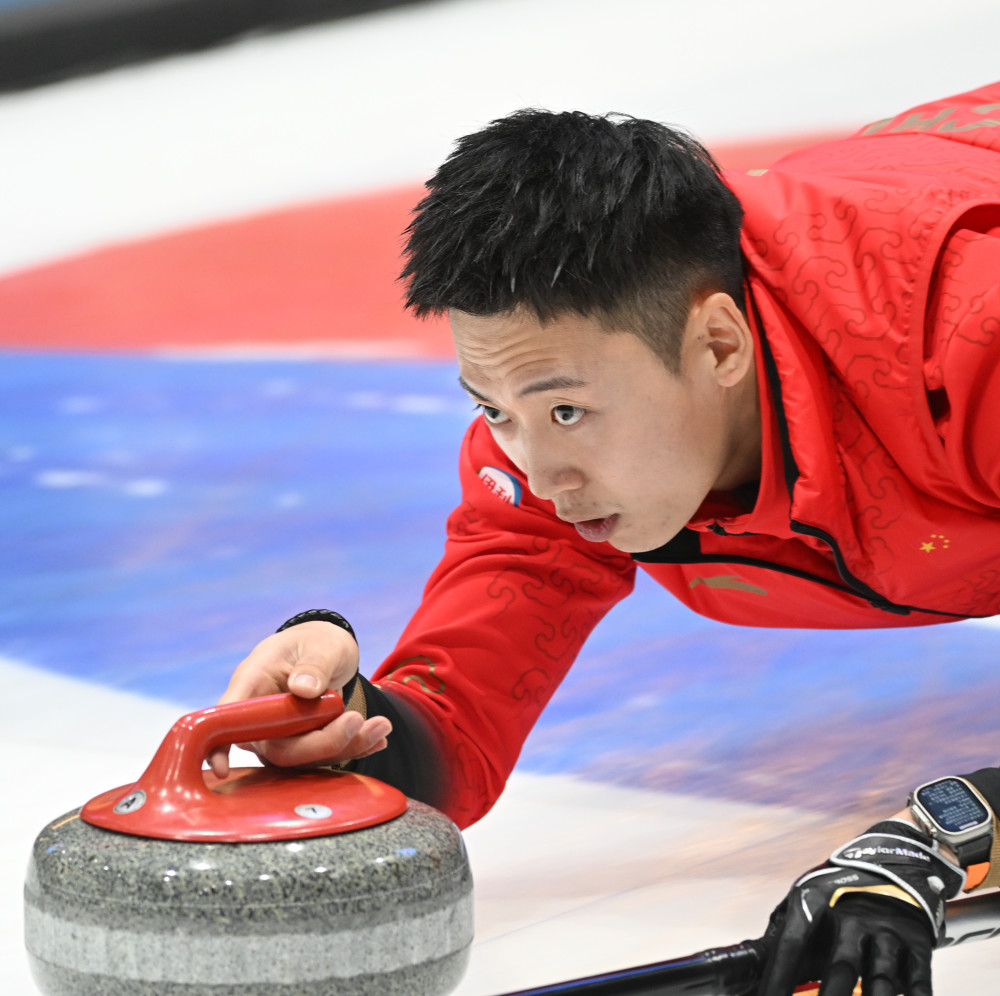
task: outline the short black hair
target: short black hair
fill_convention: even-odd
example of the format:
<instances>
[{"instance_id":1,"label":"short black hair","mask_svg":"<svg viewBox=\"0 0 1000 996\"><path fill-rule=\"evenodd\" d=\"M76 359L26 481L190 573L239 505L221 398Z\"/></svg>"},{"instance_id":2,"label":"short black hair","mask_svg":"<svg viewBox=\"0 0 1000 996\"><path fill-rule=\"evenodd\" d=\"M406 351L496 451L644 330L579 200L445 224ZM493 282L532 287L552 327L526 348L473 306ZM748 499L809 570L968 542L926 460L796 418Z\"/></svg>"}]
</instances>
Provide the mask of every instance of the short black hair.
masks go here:
<instances>
[{"instance_id":1,"label":"short black hair","mask_svg":"<svg viewBox=\"0 0 1000 996\"><path fill-rule=\"evenodd\" d=\"M743 307L743 262L738 240L743 211L708 151L688 134L662 124L618 114L603 115L523 109L462 138L431 180L406 232L405 265L401 278L407 285L406 305L421 317L453 309L484 317L525 309L543 323L568 312L595 317L607 331L630 331L646 341L672 370L678 371L681 341L689 310L699 294L725 290Z\"/></svg>"}]
</instances>

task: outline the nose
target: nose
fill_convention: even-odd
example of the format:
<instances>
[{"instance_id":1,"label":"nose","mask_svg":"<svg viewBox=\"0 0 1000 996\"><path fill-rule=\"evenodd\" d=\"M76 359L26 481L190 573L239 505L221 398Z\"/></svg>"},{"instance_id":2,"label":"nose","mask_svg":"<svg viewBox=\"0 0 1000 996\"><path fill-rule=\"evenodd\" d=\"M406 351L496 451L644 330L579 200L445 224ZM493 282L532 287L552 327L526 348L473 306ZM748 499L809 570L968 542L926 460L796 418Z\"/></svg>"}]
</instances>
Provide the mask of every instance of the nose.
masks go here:
<instances>
[{"instance_id":1,"label":"nose","mask_svg":"<svg viewBox=\"0 0 1000 996\"><path fill-rule=\"evenodd\" d=\"M583 482L582 472L574 464L564 446L559 446L557 442L534 439L524 441L518 462L526 476L529 490L537 497L544 500L553 500L567 492L579 488Z\"/></svg>"}]
</instances>

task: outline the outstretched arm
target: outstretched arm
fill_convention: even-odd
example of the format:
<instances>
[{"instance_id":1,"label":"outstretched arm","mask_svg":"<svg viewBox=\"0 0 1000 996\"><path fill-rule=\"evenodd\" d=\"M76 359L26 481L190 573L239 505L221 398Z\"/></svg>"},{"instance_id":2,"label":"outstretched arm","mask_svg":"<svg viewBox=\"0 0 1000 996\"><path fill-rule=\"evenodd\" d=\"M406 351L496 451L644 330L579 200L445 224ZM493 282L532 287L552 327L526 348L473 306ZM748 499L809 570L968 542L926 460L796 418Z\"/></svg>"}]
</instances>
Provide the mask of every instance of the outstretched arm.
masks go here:
<instances>
[{"instance_id":1,"label":"outstretched arm","mask_svg":"<svg viewBox=\"0 0 1000 996\"><path fill-rule=\"evenodd\" d=\"M445 554L427 584L421 603L394 650L369 681L358 673L358 650L348 633L326 622L304 622L264 640L237 669L223 701L280 691L317 695L328 686L342 691L349 712L308 737L252 745L267 761L279 764L326 764L350 761L352 770L378 777L443 810L461 827L480 819L500 794L525 738L596 623L632 586L635 570L630 558L604 544L586 543L572 526L557 519L550 505L526 492L516 504L497 494L487 472L516 474L479 419L468 432L461 459L462 503L449 518ZM221 771L222 762L216 754L212 767Z\"/></svg>"}]
</instances>

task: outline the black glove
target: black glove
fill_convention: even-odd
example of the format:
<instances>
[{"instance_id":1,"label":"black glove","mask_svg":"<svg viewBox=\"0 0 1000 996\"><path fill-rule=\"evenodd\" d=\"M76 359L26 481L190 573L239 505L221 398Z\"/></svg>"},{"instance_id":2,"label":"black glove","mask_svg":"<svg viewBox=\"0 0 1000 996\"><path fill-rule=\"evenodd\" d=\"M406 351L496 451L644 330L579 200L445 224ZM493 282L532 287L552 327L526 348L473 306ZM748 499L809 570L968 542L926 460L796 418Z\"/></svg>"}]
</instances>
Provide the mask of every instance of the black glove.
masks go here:
<instances>
[{"instance_id":1,"label":"black glove","mask_svg":"<svg viewBox=\"0 0 1000 996\"><path fill-rule=\"evenodd\" d=\"M763 938L767 958L757 996L791 996L796 985L823 980L819 996L850 996L860 977L864 996L931 996L931 954L943 933L945 903L965 885L965 872L942 855L933 839L902 819L880 822L833 853L828 863L803 875L775 910Z\"/></svg>"}]
</instances>

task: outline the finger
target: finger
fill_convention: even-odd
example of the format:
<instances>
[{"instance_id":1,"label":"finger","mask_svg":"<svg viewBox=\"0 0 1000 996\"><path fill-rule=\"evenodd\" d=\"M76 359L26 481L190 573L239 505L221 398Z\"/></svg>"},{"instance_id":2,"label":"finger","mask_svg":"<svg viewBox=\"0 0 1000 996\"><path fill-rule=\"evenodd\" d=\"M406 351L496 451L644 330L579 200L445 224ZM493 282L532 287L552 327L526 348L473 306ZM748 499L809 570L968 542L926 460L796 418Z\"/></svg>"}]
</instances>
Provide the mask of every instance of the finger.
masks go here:
<instances>
[{"instance_id":1,"label":"finger","mask_svg":"<svg viewBox=\"0 0 1000 996\"><path fill-rule=\"evenodd\" d=\"M895 996L903 990L899 984L902 953L902 945L897 936L886 931L880 931L871 938L869 957L863 973L863 996Z\"/></svg>"},{"instance_id":2,"label":"finger","mask_svg":"<svg viewBox=\"0 0 1000 996\"><path fill-rule=\"evenodd\" d=\"M291 667L287 674L287 690L307 699L317 697L330 688L341 689L358 671L359 653L357 644L352 636L343 629L321 621L313 621L296 626L285 632L293 636L295 641L288 656Z\"/></svg>"},{"instance_id":3,"label":"finger","mask_svg":"<svg viewBox=\"0 0 1000 996\"><path fill-rule=\"evenodd\" d=\"M886 977L881 976L871 978L871 981L862 984L861 996L896 996L905 991L894 982L889 981Z\"/></svg>"},{"instance_id":4,"label":"finger","mask_svg":"<svg viewBox=\"0 0 1000 996\"><path fill-rule=\"evenodd\" d=\"M212 749L208 757L208 762L211 770L215 776L221 779L226 778L229 772L229 745L221 745Z\"/></svg>"},{"instance_id":5,"label":"finger","mask_svg":"<svg viewBox=\"0 0 1000 996\"><path fill-rule=\"evenodd\" d=\"M364 750L357 753L352 753L352 759L357 760L374 754L384 749L388 746L388 739L383 737Z\"/></svg>"},{"instance_id":6,"label":"finger","mask_svg":"<svg viewBox=\"0 0 1000 996\"><path fill-rule=\"evenodd\" d=\"M375 717L366 721L357 712L347 712L320 729L292 737L262 741L254 744L254 749L271 763L282 767L337 763L372 753L391 730L391 723L384 717Z\"/></svg>"},{"instance_id":7,"label":"finger","mask_svg":"<svg viewBox=\"0 0 1000 996\"><path fill-rule=\"evenodd\" d=\"M904 974L908 983L907 996L932 996L932 974L931 961L932 949L929 945L925 948L921 947L916 948L912 947L906 952Z\"/></svg>"},{"instance_id":8,"label":"finger","mask_svg":"<svg viewBox=\"0 0 1000 996\"><path fill-rule=\"evenodd\" d=\"M348 745L359 733L364 722L363 717L355 712L347 712L319 729L291 737L277 738L254 742L254 749L265 756L271 763L282 767L331 762L345 752Z\"/></svg>"},{"instance_id":9,"label":"finger","mask_svg":"<svg viewBox=\"0 0 1000 996\"><path fill-rule=\"evenodd\" d=\"M224 693L218 702L222 704L282 692L290 692L305 698L316 698L329 688L342 688L358 670L358 648L352 637L344 630L325 622L314 621L301 624L263 639L236 668Z\"/></svg>"},{"instance_id":10,"label":"finger","mask_svg":"<svg viewBox=\"0 0 1000 996\"><path fill-rule=\"evenodd\" d=\"M289 675L287 682L288 691L302 698L314 698L319 696L329 687L330 677L326 667L318 660L311 660L302 664L297 665L295 670Z\"/></svg>"},{"instance_id":11,"label":"finger","mask_svg":"<svg viewBox=\"0 0 1000 996\"><path fill-rule=\"evenodd\" d=\"M868 962L866 957L867 935L857 920L844 914L842 908L837 907L831 913L834 928L827 968L823 974L823 983L820 988L819 996L851 996Z\"/></svg>"},{"instance_id":12,"label":"finger","mask_svg":"<svg viewBox=\"0 0 1000 996\"><path fill-rule=\"evenodd\" d=\"M291 666L290 661L282 655L283 648L275 644L270 637L256 646L246 658L236 667L225 690L218 703L223 704L276 693L286 690L285 686Z\"/></svg>"},{"instance_id":13,"label":"finger","mask_svg":"<svg viewBox=\"0 0 1000 996\"><path fill-rule=\"evenodd\" d=\"M810 980L800 979L801 965L808 940L815 924L807 916L801 902L802 894L794 890L789 899L787 913L779 934L773 940L757 996L791 996L797 983Z\"/></svg>"},{"instance_id":14,"label":"finger","mask_svg":"<svg viewBox=\"0 0 1000 996\"><path fill-rule=\"evenodd\" d=\"M378 716L365 721L359 732L348 745L345 752L346 756L341 760L358 759L369 756L385 748L388 744L388 737L392 730L392 723L385 717Z\"/></svg>"},{"instance_id":15,"label":"finger","mask_svg":"<svg viewBox=\"0 0 1000 996\"><path fill-rule=\"evenodd\" d=\"M855 991L859 978L857 972L848 964L844 962L832 964L824 974L823 981L818 992L818 996L851 996Z\"/></svg>"}]
</instances>

